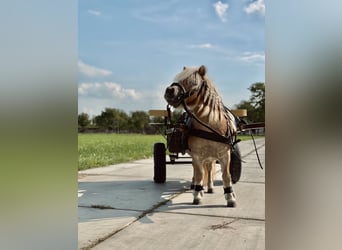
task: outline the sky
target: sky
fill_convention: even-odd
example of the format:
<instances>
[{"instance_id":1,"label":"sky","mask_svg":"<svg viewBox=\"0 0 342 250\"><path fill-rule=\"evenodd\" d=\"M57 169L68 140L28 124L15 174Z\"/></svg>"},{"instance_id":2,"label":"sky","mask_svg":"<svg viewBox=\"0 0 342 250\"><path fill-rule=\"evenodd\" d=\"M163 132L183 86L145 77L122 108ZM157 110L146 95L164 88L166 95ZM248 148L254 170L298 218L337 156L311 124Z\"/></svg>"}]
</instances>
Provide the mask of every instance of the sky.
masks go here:
<instances>
[{"instance_id":1,"label":"sky","mask_svg":"<svg viewBox=\"0 0 342 250\"><path fill-rule=\"evenodd\" d=\"M264 0L231 0L227 1L205 0L134 0L118 1L110 0L79 0L78 27L78 113L84 112L92 116L100 114L107 107L123 110L128 113L134 111L147 111L151 109L165 109L167 104L163 96L166 87L171 84L175 75L181 71L184 66L206 66L208 76L215 84L226 106L232 108L243 100L248 100L250 96L249 86L256 82L265 82L265 56L264 39L265 5Z\"/></svg>"}]
</instances>

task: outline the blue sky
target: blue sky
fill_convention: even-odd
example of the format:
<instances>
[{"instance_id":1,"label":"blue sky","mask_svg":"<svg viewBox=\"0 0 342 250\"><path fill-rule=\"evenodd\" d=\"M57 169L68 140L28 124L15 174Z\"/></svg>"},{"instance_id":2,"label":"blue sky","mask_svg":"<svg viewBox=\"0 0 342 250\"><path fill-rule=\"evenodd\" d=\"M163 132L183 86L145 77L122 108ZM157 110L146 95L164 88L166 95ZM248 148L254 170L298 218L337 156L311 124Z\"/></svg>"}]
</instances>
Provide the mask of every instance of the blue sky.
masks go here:
<instances>
[{"instance_id":1,"label":"blue sky","mask_svg":"<svg viewBox=\"0 0 342 250\"><path fill-rule=\"evenodd\" d=\"M265 82L264 24L265 14L265 7L264 0L251 1L247 0L214 1L206 0L127 0L123 1L105 0L79 0L79 17L78 21L79 29L78 51L79 55L78 112L86 112L92 116L99 114L107 107L122 109L127 112L139 110L162 109L166 107L166 103L163 97L164 90L172 81L175 75L182 70L183 66L195 66L206 65L208 70L208 76L213 80L219 91L225 104L231 108L242 100L248 100L250 95L248 88L253 82Z\"/></svg>"}]
</instances>

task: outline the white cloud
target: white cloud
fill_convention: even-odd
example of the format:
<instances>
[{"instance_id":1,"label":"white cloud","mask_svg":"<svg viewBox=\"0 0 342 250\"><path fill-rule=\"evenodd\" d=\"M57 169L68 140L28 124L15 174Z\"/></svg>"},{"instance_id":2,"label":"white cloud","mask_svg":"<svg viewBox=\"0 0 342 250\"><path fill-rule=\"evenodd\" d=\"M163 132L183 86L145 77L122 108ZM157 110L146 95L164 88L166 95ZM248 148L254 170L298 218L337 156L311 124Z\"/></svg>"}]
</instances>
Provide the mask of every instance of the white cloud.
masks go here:
<instances>
[{"instance_id":1,"label":"white cloud","mask_svg":"<svg viewBox=\"0 0 342 250\"><path fill-rule=\"evenodd\" d=\"M85 82L78 85L78 113L85 112L91 116L100 114L106 107L120 108L127 112L139 110L160 109L165 109L167 103L166 102L163 96L165 89L165 85L154 86L153 88L138 91L135 89L125 88L120 84L113 82Z\"/></svg>"},{"instance_id":2,"label":"white cloud","mask_svg":"<svg viewBox=\"0 0 342 250\"><path fill-rule=\"evenodd\" d=\"M95 16L100 16L101 14L101 12L96 10L88 10L88 13Z\"/></svg>"},{"instance_id":3,"label":"white cloud","mask_svg":"<svg viewBox=\"0 0 342 250\"><path fill-rule=\"evenodd\" d=\"M78 62L78 68L80 72L88 76L107 76L112 74L113 73L109 70L101 69L87 64L80 60Z\"/></svg>"},{"instance_id":4,"label":"white cloud","mask_svg":"<svg viewBox=\"0 0 342 250\"><path fill-rule=\"evenodd\" d=\"M238 58L242 61L250 63L250 62L265 61L265 54L263 53L249 52L245 52Z\"/></svg>"},{"instance_id":5,"label":"white cloud","mask_svg":"<svg viewBox=\"0 0 342 250\"><path fill-rule=\"evenodd\" d=\"M126 98L139 99L141 95L140 93L133 89L129 89L123 88L120 84L112 82L107 82L101 83L95 82L93 83L81 83L78 88L78 92L79 96L87 97L102 98L106 99L115 97L118 98Z\"/></svg>"},{"instance_id":6,"label":"white cloud","mask_svg":"<svg viewBox=\"0 0 342 250\"><path fill-rule=\"evenodd\" d=\"M214 2L213 6L215 10L216 13L223 23L224 22L226 21L226 17L227 11L229 7L230 6L226 3L222 3L221 1L219 1L215 3Z\"/></svg>"},{"instance_id":7,"label":"white cloud","mask_svg":"<svg viewBox=\"0 0 342 250\"><path fill-rule=\"evenodd\" d=\"M78 88L78 94L81 95L87 95L87 94L90 90L94 88L93 84L89 83L82 83Z\"/></svg>"},{"instance_id":8,"label":"white cloud","mask_svg":"<svg viewBox=\"0 0 342 250\"><path fill-rule=\"evenodd\" d=\"M105 82L104 84L106 88L110 91L113 96L116 96L122 98L126 97L130 97L134 99L136 99L140 96L139 95L134 89L126 89L124 88L119 84L111 82Z\"/></svg>"},{"instance_id":9,"label":"white cloud","mask_svg":"<svg viewBox=\"0 0 342 250\"><path fill-rule=\"evenodd\" d=\"M255 12L257 12L262 15L265 15L265 4L264 0L258 0L250 4L244 9L247 14L251 14Z\"/></svg>"},{"instance_id":10,"label":"white cloud","mask_svg":"<svg viewBox=\"0 0 342 250\"><path fill-rule=\"evenodd\" d=\"M206 43L202 44L197 44L189 45L189 48L195 48L204 49L208 49L213 48L213 45L209 43Z\"/></svg>"}]
</instances>

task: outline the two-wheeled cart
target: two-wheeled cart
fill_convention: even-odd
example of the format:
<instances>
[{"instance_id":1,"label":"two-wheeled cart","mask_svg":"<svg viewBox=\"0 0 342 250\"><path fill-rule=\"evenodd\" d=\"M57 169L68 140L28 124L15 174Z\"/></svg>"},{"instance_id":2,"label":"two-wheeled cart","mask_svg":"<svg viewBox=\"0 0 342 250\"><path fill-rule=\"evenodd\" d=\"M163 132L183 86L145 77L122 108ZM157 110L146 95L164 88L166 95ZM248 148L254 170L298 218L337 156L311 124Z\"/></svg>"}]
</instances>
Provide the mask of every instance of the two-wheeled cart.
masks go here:
<instances>
[{"instance_id":1,"label":"two-wheeled cart","mask_svg":"<svg viewBox=\"0 0 342 250\"><path fill-rule=\"evenodd\" d=\"M182 116L176 121L172 123L172 114L169 104L165 110L149 110L149 115L156 117L164 117L164 123L152 123L150 124L156 126L161 130L162 135L166 137L166 143L159 142L154 144L154 183L164 183L166 180L166 164L177 164L192 163L191 157L186 155L187 143L187 136L188 124L191 118L190 118L185 111ZM241 155L240 150L237 144L235 144L231 155L230 170L233 184L239 181L241 173ZM247 110L243 109L239 109L237 110L231 110L235 117L242 118L247 117ZM169 161L166 160L167 151L168 153Z\"/></svg>"}]
</instances>

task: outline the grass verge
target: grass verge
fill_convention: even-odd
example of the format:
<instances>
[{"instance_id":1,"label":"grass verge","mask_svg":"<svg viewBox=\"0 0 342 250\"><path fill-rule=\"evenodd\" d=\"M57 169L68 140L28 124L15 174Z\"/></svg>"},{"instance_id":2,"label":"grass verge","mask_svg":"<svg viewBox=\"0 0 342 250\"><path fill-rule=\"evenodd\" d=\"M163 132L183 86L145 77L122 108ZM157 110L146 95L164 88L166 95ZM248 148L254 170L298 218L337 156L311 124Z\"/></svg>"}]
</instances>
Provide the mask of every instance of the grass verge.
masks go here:
<instances>
[{"instance_id":1,"label":"grass verge","mask_svg":"<svg viewBox=\"0 0 342 250\"><path fill-rule=\"evenodd\" d=\"M78 134L78 152L79 156L78 163L78 170L80 170L97 167L126 162L152 157L153 153L153 145L157 142L166 142L162 135L151 135L129 134Z\"/></svg>"}]
</instances>

